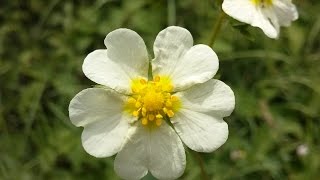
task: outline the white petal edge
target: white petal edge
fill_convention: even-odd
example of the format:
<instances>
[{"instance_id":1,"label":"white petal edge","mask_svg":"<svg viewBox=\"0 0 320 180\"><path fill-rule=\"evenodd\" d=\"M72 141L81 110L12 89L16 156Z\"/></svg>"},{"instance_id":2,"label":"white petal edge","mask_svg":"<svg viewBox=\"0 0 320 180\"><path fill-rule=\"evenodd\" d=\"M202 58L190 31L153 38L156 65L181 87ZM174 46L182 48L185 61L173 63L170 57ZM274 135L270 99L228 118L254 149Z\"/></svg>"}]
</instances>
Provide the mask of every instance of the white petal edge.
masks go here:
<instances>
[{"instance_id":1,"label":"white petal edge","mask_svg":"<svg viewBox=\"0 0 320 180\"><path fill-rule=\"evenodd\" d=\"M231 114L235 107L235 97L233 92L231 88L223 82L215 79L212 79L204 83L193 86L185 91L179 92L175 94L181 100L182 108L203 113L211 114L218 117L225 117Z\"/></svg>"},{"instance_id":2,"label":"white petal edge","mask_svg":"<svg viewBox=\"0 0 320 180\"><path fill-rule=\"evenodd\" d=\"M224 122L222 118L193 111L186 109L182 109L176 113L172 120L173 125L176 131L184 143L191 149L198 152L211 152L217 149L227 141L228 135L228 126L226 122Z\"/></svg>"},{"instance_id":3,"label":"white petal edge","mask_svg":"<svg viewBox=\"0 0 320 180\"><path fill-rule=\"evenodd\" d=\"M278 18L279 24L282 26L290 26L292 21L294 21L298 19L298 12L295 5L290 1L292 0L274 0L273 3L274 4L273 9L275 13Z\"/></svg>"},{"instance_id":4,"label":"white petal edge","mask_svg":"<svg viewBox=\"0 0 320 180\"><path fill-rule=\"evenodd\" d=\"M264 34L270 38L277 39L279 36L280 30L280 26L278 20L275 13L270 11L271 10L263 10L263 11L259 9L257 14L254 18L252 25L252 26L260 28L264 33Z\"/></svg>"},{"instance_id":5,"label":"white petal edge","mask_svg":"<svg viewBox=\"0 0 320 180\"><path fill-rule=\"evenodd\" d=\"M94 51L87 56L84 61L82 68L85 75L91 80L99 84L101 84L113 89L121 93L130 94L130 84L132 79L141 77L148 78L148 73L149 61L146 46L142 38L135 32L131 30L127 29L118 29L111 32L105 38L104 42L108 50L98 50Z\"/></svg>"},{"instance_id":6,"label":"white petal edge","mask_svg":"<svg viewBox=\"0 0 320 180\"><path fill-rule=\"evenodd\" d=\"M219 65L218 58L214 51L208 46L202 44L196 45L192 47L193 41L190 32L183 28L179 27L172 26L165 29L159 33L156 39L154 46L155 57L153 61L152 60L153 75L168 76L170 77L174 86L174 91L180 91L188 88L195 84L202 83L212 78L216 73L218 69Z\"/></svg>"},{"instance_id":7,"label":"white petal edge","mask_svg":"<svg viewBox=\"0 0 320 180\"><path fill-rule=\"evenodd\" d=\"M193 39L191 33L186 29L181 27L175 26L170 26L165 29L161 31L160 31L155 40L153 48L155 56L154 64L152 65L160 66L159 69L163 66L170 69L162 69L163 71L165 70L169 72L170 72L173 67L170 66L176 62L171 60L177 60L178 59L184 55L193 45ZM157 68L154 70L158 70Z\"/></svg>"},{"instance_id":8,"label":"white petal edge","mask_svg":"<svg viewBox=\"0 0 320 180\"><path fill-rule=\"evenodd\" d=\"M140 179L146 175L149 169L153 176L159 179L176 179L182 175L185 169L186 161L183 145L178 136L170 126L164 123L159 127L151 130L142 126L140 124L131 128L127 141L121 151L117 155L115 159L114 165L116 173L123 179Z\"/></svg>"},{"instance_id":9,"label":"white petal edge","mask_svg":"<svg viewBox=\"0 0 320 180\"><path fill-rule=\"evenodd\" d=\"M111 156L115 154L120 150L123 143L125 139L129 124L128 122L131 121L131 117L126 117L126 115L122 114L123 110L123 97L116 93L109 90L98 88L90 88L82 91L75 96L71 101L69 107L69 116L72 123L76 126L83 126L84 128L82 135L82 144L85 150L91 155L97 157L107 157Z\"/></svg>"}]
</instances>

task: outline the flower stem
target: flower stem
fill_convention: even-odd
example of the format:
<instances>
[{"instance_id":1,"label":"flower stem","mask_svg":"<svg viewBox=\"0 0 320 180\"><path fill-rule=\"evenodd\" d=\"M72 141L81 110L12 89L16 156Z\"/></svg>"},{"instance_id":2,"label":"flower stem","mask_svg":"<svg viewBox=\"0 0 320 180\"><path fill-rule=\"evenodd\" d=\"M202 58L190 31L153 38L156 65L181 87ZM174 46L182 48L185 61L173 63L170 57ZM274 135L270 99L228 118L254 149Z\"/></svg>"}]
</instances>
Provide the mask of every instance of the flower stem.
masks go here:
<instances>
[{"instance_id":1,"label":"flower stem","mask_svg":"<svg viewBox=\"0 0 320 180\"><path fill-rule=\"evenodd\" d=\"M175 0L167 0L168 15L167 19L168 17L168 26L172 26L176 24L176 4Z\"/></svg>"},{"instance_id":2,"label":"flower stem","mask_svg":"<svg viewBox=\"0 0 320 180\"><path fill-rule=\"evenodd\" d=\"M205 180L209 180L209 177L206 172L203 159L202 158L200 153L193 151L192 151L194 155L198 161L201 173L202 179Z\"/></svg>"},{"instance_id":3,"label":"flower stem","mask_svg":"<svg viewBox=\"0 0 320 180\"><path fill-rule=\"evenodd\" d=\"M213 28L212 34L210 40L208 44L209 46L213 46L214 43L216 38L219 33L221 29L222 24L226 16L226 14L221 10L217 20Z\"/></svg>"}]
</instances>

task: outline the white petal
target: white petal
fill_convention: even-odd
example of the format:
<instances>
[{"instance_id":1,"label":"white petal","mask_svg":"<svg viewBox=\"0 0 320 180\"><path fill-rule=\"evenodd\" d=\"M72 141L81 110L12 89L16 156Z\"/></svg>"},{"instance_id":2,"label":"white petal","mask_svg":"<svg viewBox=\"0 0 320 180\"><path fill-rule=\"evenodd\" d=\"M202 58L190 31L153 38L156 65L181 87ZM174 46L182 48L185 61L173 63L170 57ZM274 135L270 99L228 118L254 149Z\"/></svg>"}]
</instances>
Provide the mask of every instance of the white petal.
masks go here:
<instances>
[{"instance_id":1,"label":"white petal","mask_svg":"<svg viewBox=\"0 0 320 180\"><path fill-rule=\"evenodd\" d=\"M264 10L260 8L255 6L250 0L224 0L223 5L222 3L222 8L226 14L242 22L247 23L255 27L258 27L263 30L263 31L268 37L273 38L277 38L279 33L279 29L278 28L273 26L269 19L270 18L268 14Z\"/></svg>"},{"instance_id":2,"label":"white petal","mask_svg":"<svg viewBox=\"0 0 320 180\"><path fill-rule=\"evenodd\" d=\"M257 9L257 12L254 17L251 25L255 27L259 27L269 38L278 38L280 29L279 27L278 21L274 13L275 12L272 12L268 9ZM274 23L271 23L272 22Z\"/></svg>"},{"instance_id":3,"label":"white petal","mask_svg":"<svg viewBox=\"0 0 320 180\"><path fill-rule=\"evenodd\" d=\"M153 176L159 179L176 179L182 175L184 171L186 163L185 151L182 143L179 137L171 127L164 122L160 127L152 132L145 132L150 134L149 147L150 147L149 152L149 166L148 168Z\"/></svg>"},{"instance_id":4,"label":"white petal","mask_svg":"<svg viewBox=\"0 0 320 180\"><path fill-rule=\"evenodd\" d=\"M120 95L115 93L108 90L97 88L89 88L91 89L86 89L77 94L71 101L69 107L69 115L72 123L77 126L83 126L84 130L82 136L82 143L85 150L90 154L96 157L104 157L111 156L118 152L125 139L126 134L128 129L128 122L132 120L122 114L123 110L123 99Z\"/></svg>"},{"instance_id":5,"label":"white petal","mask_svg":"<svg viewBox=\"0 0 320 180\"><path fill-rule=\"evenodd\" d=\"M177 93L175 94L181 98L182 107L171 120L178 134L186 145L193 150L200 152L212 152L223 144L224 144L228 136L228 127L222 118L230 115L234 108L235 104L235 99L234 94L230 87L218 80L210 80L202 84L196 85L182 92Z\"/></svg>"},{"instance_id":6,"label":"white petal","mask_svg":"<svg viewBox=\"0 0 320 180\"><path fill-rule=\"evenodd\" d=\"M210 79L214 76L218 69L218 58L214 51L208 46L204 45L197 45L192 47L193 40L191 35L186 29L178 27L169 27L159 33L154 44L155 58L152 63L153 71L153 75L162 75L169 76L173 82L174 86L174 91L180 91L184 89L188 88L195 84L204 82Z\"/></svg>"},{"instance_id":7,"label":"white petal","mask_svg":"<svg viewBox=\"0 0 320 180\"><path fill-rule=\"evenodd\" d=\"M147 165L148 161L148 156L146 153L146 148L143 143L144 143L146 137L144 137L137 126L131 126L129 129L129 133L128 133L126 142L123 147L122 149L117 155L114 162L114 167L115 171L121 178L126 179L130 179L134 180L136 179L140 179L146 175L148 171Z\"/></svg>"},{"instance_id":8,"label":"white petal","mask_svg":"<svg viewBox=\"0 0 320 180\"><path fill-rule=\"evenodd\" d=\"M252 24L253 20L253 18L256 14L257 13L256 8L253 3L249 0L224 0L222 4L222 8L225 13L237 20L245 23Z\"/></svg>"},{"instance_id":9,"label":"white petal","mask_svg":"<svg viewBox=\"0 0 320 180\"><path fill-rule=\"evenodd\" d=\"M175 68L170 66L171 64L175 64L170 61L178 59L184 55L193 45L193 40L192 36L188 30L184 28L175 26L170 26L163 30L158 34L154 43L154 47L153 48L156 60L154 63L158 66L168 66L168 68Z\"/></svg>"},{"instance_id":10,"label":"white petal","mask_svg":"<svg viewBox=\"0 0 320 180\"><path fill-rule=\"evenodd\" d=\"M82 67L85 75L91 80L99 84L101 84L116 90L122 93L130 93L130 87L131 79L141 77L147 78L148 74L148 56L145 44L141 37L135 32L131 30L127 29L117 29L107 35L104 41L107 48L107 50L97 50L89 54L85 59Z\"/></svg>"},{"instance_id":11,"label":"white petal","mask_svg":"<svg viewBox=\"0 0 320 180\"><path fill-rule=\"evenodd\" d=\"M132 127L130 135L127 142L119 153L116 157L114 165L115 166L115 170L120 177L126 179L139 179L146 175L148 170L150 170L151 174L155 177L159 179L175 179L181 176L184 171L186 162L184 149L181 141L178 136L171 127L170 127L164 122L159 128L151 129L146 128L139 124L137 127Z\"/></svg>"},{"instance_id":12,"label":"white petal","mask_svg":"<svg viewBox=\"0 0 320 180\"><path fill-rule=\"evenodd\" d=\"M298 13L296 7L291 1L292 0L274 0L273 3L274 4L273 9L278 19L280 25L283 26L289 26L291 23L293 21L297 19L298 19Z\"/></svg>"},{"instance_id":13,"label":"white petal","mask_svg":"<svg viewBox=\"0 0 320 180\"><path fill-rule=\"evenodd\" d=\"M212 79L204 83L196 85L184 91L174 94L179 97L182 103L182 108L191 110L204 113L211 114L218 117L225 117L230 115L234 109L235 105L235 97L233 92L229 86L219 80Z\"/></svg>"},{"instance_id":14,"label":"white petal","mask_svg":"<svg viewBox=\"0 0 320 180\"><path fill-rule=\"evenodd\" d=\"M215 150L225 143L228 137L228 127L227 123L225 123L221 117L216 117L202 113L186 109L182 109L177 112L173 118L173 125L176 131L179 135L183 142L191 149L198 152L211 152Z\"/></svg>"},{"instance_id":15,"label":"white petal","mask_svg":"<svg viewBox=\"0 0 320 180\"><path fill-rule=\"evenodd\" d=\"M273 38L278 38L280 31L280 27L279 20L277 16L273 10L273 8L269 7L271 8L266 8L261 10L261 14L263 14L263 18L265 18L265 23L268 24L264 26L269 26L273 27L269 29L271 29L269 33L268 30L265 30L266 28L267 27L261 28L268 37Z\"/></svg>"},{"instance_id":16,"label":"white petal","mask_svg":"<svg viewBox=\"0 0 320 180\"><path fill-rule=\"evenodd\" d=\"M69 116L72 123L76 126L84 126L90 123L97 121L105 120L105 118L122 112L123 100L122 96L110 90L99 88L89 88L84 90L83 90L76 95L71 101L69 105Z\"/></svg>"},{"instance_id":17,"label":"white petal","mask_svg":"<svg viewBox=\"0 0 320 180\"><path fill-rule=\"evenodd\" d=\"M98 157L109 157L119 152L124 142L128 131L130 118L124 115L118 114L110 117L106 117L104 121L98 121L85 126L82 135L82 144L87 153L93 156Z\"/></svg>"}]
</instances>

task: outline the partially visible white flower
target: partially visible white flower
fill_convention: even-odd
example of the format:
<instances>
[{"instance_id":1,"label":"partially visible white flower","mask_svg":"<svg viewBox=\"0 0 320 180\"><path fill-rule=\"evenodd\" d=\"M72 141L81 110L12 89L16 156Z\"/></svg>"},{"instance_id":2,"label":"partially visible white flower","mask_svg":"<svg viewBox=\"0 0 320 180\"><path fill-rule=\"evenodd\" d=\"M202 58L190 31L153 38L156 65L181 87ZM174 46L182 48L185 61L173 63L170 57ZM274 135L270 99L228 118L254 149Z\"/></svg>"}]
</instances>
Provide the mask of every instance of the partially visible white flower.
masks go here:
<instances>
[{"instance_id":1,"label":"partially visible white flower","mask_svg":"<svg viewBox=\"0 0 320 180\"><path fill-rule=\"evenodd\" d=\"M117 154L114 166L117 173L122 179L139 179L143 177L150 171L152 175L159 179L177 179L184 171L186 163L185 151L182 142L191 149L200 152L212 152L224 144L228 137L228 124L222 119L230 115L234 108L235 104L234 94L230 87L221 81L212 79L218 69L218 57L210 47L205 45L193 45L193 39L189 31L183 28L174 26L167 28L159 33L154 44L154 50L155 58L151 61L153 78L148 78L149 60L145 43L137 33L128 29L118 29L108 34L104 42L107 48L94 51L85 58L82 69L85 75L91 80L106 88L91 88L83 90L72 99L69 106L69 115L73 125L85 127L82 134L82 145L87 152L96 157L107 157ZM165 121L170 120L173 127Z\"/></svg>"},{"instance_id":2,"label":"partially visible white flower","mask_svg":"<svg viewBox=\"0 0 320 180\"><path fill-rule=\"evenodd\" d=\"M255 27L259 27L268 37L273 38L278 38L280 30L280 26L290 26L291 22L298 19L298 13L294 4L289 0L224 0L222 6L223 11L230 16L240 21L251 25Z\"/></svg>"},{"instance_id":3,"label":"partially visible white flower","mask_svg":"<svg viewBox=\"0 0 320 180\"><path fill-rule=\"evenodd\" d=\"M236 150L231 151L230 155L230 159L234 161L240 160L246 158L246 154L247 155L246 151L240 149L236 149Z\"/></svg>"},{"instance_id":4,"label":"partially visible white flower","mask_svg":"<svg viewBox=\"0 0 320 180\"><path fill-rule=\"evenodd\" d=\"M306 156L309 152L309 148L306 144L303 144L299 145L296 149L296 151L297 155L303 157L301 156Z\"/></svg>"}]
</instances>

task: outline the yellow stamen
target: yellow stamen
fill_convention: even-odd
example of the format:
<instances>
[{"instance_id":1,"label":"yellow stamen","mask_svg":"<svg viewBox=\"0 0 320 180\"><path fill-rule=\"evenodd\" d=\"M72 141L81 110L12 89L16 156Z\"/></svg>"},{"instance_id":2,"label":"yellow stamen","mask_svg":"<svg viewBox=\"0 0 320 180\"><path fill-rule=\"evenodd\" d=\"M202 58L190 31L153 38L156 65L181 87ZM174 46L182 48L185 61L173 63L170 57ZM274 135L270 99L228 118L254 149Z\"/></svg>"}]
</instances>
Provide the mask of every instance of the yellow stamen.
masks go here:
<instances>
[{"instance_id":1,"label":"yellow stamen","mask_svg":"<svg viewBox=\"0 0 320 180\"><path fill-rule=\"evenodd\" d=\"M160 114L157 114L156 117L158 119L162 119L164 117Z\"/></svg>"},{"instance_id":2,"label":"yellow stamen","mask_svg":"<svg viewBox=\"0 0 320 180\"><path fill-rule=\"evenodd\" d=\"M167 108L168 107L172 107L172 103L169 99L166 103Z\"/></svg>"},{"instance_id":3,"label":"yellow stamen","mask_svg":"<svg viewBox=\"0 0 320 180\"><path fill-rule=\"evenodd\" d=\"M143 125L147 125L148 123L148 122L147 118L143 118L142 117L141 122Z\"/></svg>"},{"instance_id":4,"label":"yellow stamen","mask_svg":"<svg viewBox=\"0 0 320 180\"><path fill-rule=\"evenodd\" d=\"M170 78L165 76L161 76L157 75L151 81L141 78L133 80L131 86L132 94L125 105L125 110L141 121L142 125L150 127L156 127L161 125L164 119L164 115L170 118L174 116L176 111L180 110L180 101L178 97L173 95L173 87Z\"/></svg>"},{"instance_id":5,"label":"yellow stamen","mask_svg":"<svg viewBox=\"0 0 320 180\"><path fill-rule=\"evenodd\" d=\"M136 117L138 117L139 113L138 111L133 111L132 115Z\"/></svg>"},{"instance_id":6,"label":"yellow stamen","mask_svg":"<svg viewBox=\"0 0 320 180\"><path fill-rule=\"evenodd\" d=\"M162 124L162 119L156 119L156 125L159 126Z\"/></svg>"},{"instance_id":7,"label":"yellow stamen","mask_svg":"<svg viewBox=\"0 0 320 180\"><path fill-rule=\"evenodd\" d=\"M136 88L132 88L133 93L139 93L139 90Z\"/></svg>"},{"instance_id":8,"label":"yellow stamen","mask_svg":"<svg viewBox=\"0 0 320 180\"><path fill-rule=\"evenodd\" d=\"M147 84L147 81L144 79L140 79L140 83L144 85L145 84Z\"/></svg>"},{"instance_id":9,"label":"yellow stamen","mask_svg":"<svg viewBox=\"0 0 320 180\"><path fill-rule=\"evenodd\" d=\"M153 114L150 114L148 117L149 120L152 121L156 118L155 117Z\"/></svg>"},{"instance_id":10,"label":"yellow stamen","mask_svg":"<svg viewBox=\"0 0 320 180\"><path fill-rule=\"evenodd\" d=\"M174 116L174 112L171 110L170 109L167 113L167 114L169 117L173 117Z\"/></svg>"},{"instance_id":11,"label":"yellow stamen","mask_svg":"<svg viewBox=\"0 0 320 180\"><path fill-rule=\"evenodd\" d=\"M141 109L143 110L141 111L146 113L147 111L148 110L144 107Z\"/></svg>"},{"instance_id":12,"label":"yellow stamen","mask_svg":"<svg viewBox=\"0 0 320 180\"><path fill-rule=\"evenodd\" d=\"M135 104L136 109L137 108L141 107L141 102L137 101Z\"/></svg>"},{"instance_id":13,"label":"yellow stamen","mask_svg":"<svg viewBox=\"0 0 320 180\"><path fill-rule=\"evenodd\" d=\"M137 101L133 98L131 96L128 100L128 103L133 104L137 103L135 102Z\"/></svg>"},{"instance_id":14,"label":"yellow stamen","mask_svg":"<svg viewBox=\"0 0 320 180\"><path fill-rule=\"evenodd\" d=\"M168 111L168 110L165 106L163 109L164 114L165 113L169 112Z\"/></svg>"},{"instance_id":15,"label":"yellow stamen","mask_svg":"<svg viewBox=\"0 0 320 180\"><path fill-rule=\"evenodd\" d=\"M175 102L180 100L178 98L177 96L176 96L171 96L171 101Z\"/></svg>"},{"instance_id":16,"label":"yellow stamen","mask_svg":"<svg viewBox=\"0 0 320 180\"><path fill-rule=\"evenodd\" d=\"M145 117L147 113L146 107L145 109L143 106L142 111L142 116Z\"/></svg>"},{"instance_id":17,"label":"yellow stamen","mask_svg":"<svg viewBox=\"0 0 320 180\"><path fill-rule=\"evenodd\" d=\"M154 77L154 81L157 82L161 81L160 80L160 75L159 77L158 75Z\"/></svg>"}]
</instances>

